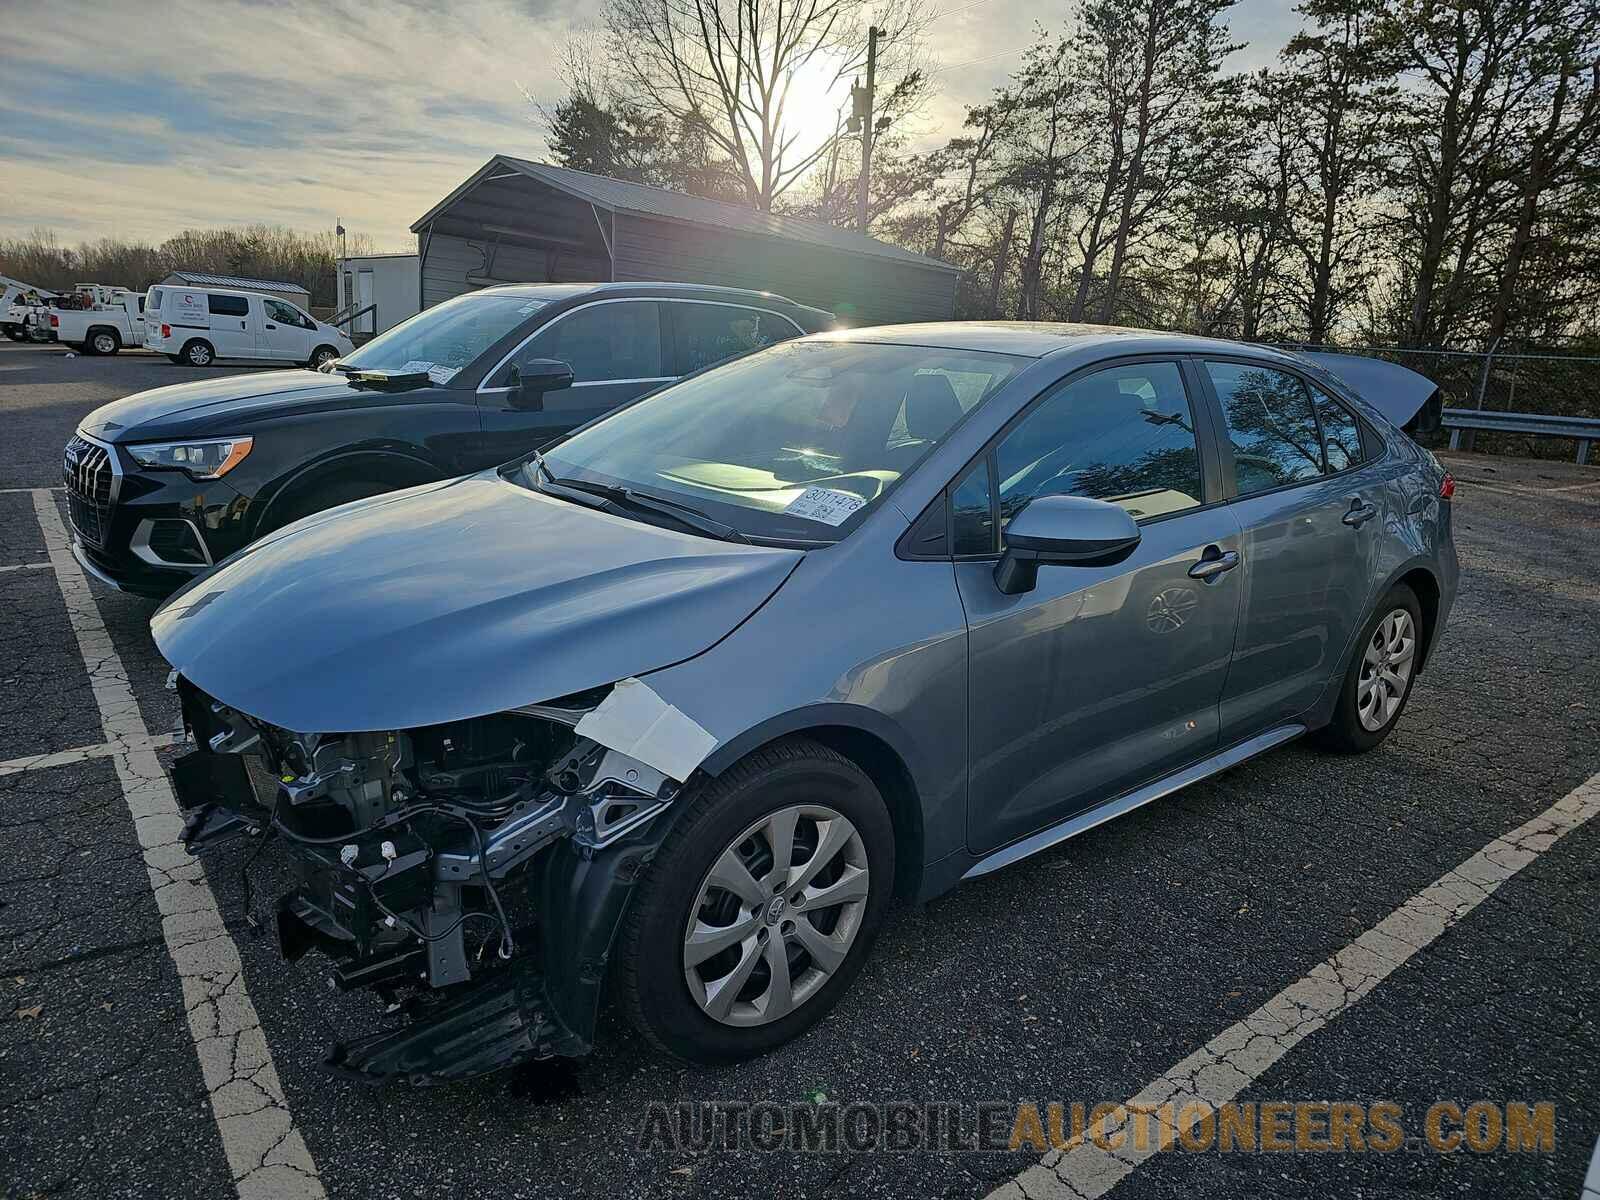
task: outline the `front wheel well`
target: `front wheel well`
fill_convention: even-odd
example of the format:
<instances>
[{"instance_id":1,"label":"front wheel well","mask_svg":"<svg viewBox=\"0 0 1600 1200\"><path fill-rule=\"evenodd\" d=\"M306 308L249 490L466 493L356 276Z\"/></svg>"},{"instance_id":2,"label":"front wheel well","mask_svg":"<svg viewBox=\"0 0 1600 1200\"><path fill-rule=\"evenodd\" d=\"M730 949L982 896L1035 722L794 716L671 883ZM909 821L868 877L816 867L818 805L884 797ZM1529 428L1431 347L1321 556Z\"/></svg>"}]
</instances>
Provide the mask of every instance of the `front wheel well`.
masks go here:
<instances>
[{"instance_id":1,"label":"front wheel well","mask_svg":"<svg viewBox=\"0 0 1600 1200\"><path fill-rule=\"evenodd\" d=\"M787 735L811 738L847 758L868 775L888 806L896 842L896 895L913 896L920 886L924 857L924 831L921 801L912 777L902 758L889 744L870 732L850 726L822 726L793 730Z\"/></svg>"},{"instance_id":2,"label":"front wheel well","mask_svg":"<svg viewBox=\"0 0 1600 1200\"><path fill-rule=\"evenodd\" d=\"M392 490L437 481L443 474L424 462L397 454L368 453L352 455L336 459L305 470L288 480L273 493L257 517L254 536L261 536L296 516L296 509L322 489L345 483L366 483L382 485L380 491Z\"/></svg>"},{"instance_id":3,"label":"front wheel well","mask_svg":"<svg viewBox=\"0 0 1600 1200\"><path fill-rule=\"evenodd\" d=\"M1426 667L1427 659L1437 624L1440 602L1440 589L1437 579L1425 568L1417 567L1403 575L1395 582L1409 587L1416 596L1422 617L1421 645L1417 666L1418 673Z\"/></svg>"}]
</instances>

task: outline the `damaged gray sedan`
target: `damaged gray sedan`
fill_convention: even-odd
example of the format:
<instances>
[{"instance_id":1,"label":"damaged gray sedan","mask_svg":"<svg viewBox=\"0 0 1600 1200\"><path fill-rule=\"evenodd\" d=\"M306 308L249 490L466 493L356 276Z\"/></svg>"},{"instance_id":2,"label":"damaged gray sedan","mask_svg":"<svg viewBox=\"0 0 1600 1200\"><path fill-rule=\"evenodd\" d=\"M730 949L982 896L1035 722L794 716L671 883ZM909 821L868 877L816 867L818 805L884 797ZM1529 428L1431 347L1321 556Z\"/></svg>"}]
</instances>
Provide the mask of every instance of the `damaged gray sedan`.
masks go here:
<instances>
[{"instance_id":1,"label":"damaged gray sedan","mask_svg":"<svg viewBox=\"0 0 1600 1200\"><path fill-rule=\"evenodd\" d=\"M684 380L502 469L356 502L300 521L242 551L168 601L151 622L198 747L173 768L191 850L243 834L291 861L298 883L276 902L284 957L326 956L337 990L374 989L398 1015L394 1026L333 1047L330 1064L365 1078L434 1083L590 1049L603 988L657 1047L695 1061L728 1061L777 1047L827 1014L859 971L893 895L927 899L1307 732L1342 750L1369 750L1390 733L1444 626L1457 585L1448 474L1401 431L1433 389L1399 368L1359 394L1306 358L1223 342L1084 327L929 325L826 335L780 346ZM559 404L558 393L528 392L523 403Z\"/></svg>"}]
</instances>

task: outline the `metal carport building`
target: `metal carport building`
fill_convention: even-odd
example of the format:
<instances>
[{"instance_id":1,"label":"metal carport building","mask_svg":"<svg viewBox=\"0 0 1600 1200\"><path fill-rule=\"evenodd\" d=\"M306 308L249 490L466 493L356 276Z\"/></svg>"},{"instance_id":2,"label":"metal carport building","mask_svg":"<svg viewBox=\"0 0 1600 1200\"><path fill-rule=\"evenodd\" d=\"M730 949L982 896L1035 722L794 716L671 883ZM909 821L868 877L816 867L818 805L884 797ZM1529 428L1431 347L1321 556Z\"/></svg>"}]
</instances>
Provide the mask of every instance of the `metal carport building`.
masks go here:
<instances>
[{"instance_id":1,"label":"metal carport building","mask_svg":"<svg viewBox=\"0 0 1600 1200\"><path fill-rule=\"evenodd\" d=\"M849 315L853 324L950 319L959 268L852 231L527 160L497 155L411 227L418 236L421 306L426 307L475 288L515 282L653 281L694 282L772 291L806 304Z\"/></svg>"}]
</instances>

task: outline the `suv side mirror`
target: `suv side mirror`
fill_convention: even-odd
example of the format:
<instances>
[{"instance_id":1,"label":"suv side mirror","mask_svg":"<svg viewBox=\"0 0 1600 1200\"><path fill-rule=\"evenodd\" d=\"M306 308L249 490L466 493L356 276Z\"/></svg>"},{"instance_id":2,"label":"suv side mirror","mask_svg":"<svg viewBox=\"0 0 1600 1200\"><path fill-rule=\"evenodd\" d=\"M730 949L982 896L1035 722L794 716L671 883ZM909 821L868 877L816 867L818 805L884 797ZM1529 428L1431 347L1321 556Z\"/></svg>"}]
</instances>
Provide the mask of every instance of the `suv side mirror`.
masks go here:
<instances>
[{"instance_id":1,"label":"suv side mirror","mask_svg":"<svg viewBox=\"0 0 1600 1200\"><path fill-rule=\"evenodd\" d=\"M994 571L997 588L1006 595L1024 594L1036 586L1038 565L1048 564L1088 566L1113 564L1126 558L1141 541L1141 533L1132 515L1119 506L1087 497L1052 495L1034 499L1013 516L1005 532L1006 548Z\"/></svg>"},{"instance_id":2,"label":"suv side mirror","mask_svg":"<svg viewBox=\"0 0 1600 1200\"><path fill-rule=\"evenodd\" d=\"M574 373L568 363L552 359L533 359L512 368L510 401L514 407L535 410L542 408L543 393L569 388L574 383Z\"/></svg>"}]
</instances>

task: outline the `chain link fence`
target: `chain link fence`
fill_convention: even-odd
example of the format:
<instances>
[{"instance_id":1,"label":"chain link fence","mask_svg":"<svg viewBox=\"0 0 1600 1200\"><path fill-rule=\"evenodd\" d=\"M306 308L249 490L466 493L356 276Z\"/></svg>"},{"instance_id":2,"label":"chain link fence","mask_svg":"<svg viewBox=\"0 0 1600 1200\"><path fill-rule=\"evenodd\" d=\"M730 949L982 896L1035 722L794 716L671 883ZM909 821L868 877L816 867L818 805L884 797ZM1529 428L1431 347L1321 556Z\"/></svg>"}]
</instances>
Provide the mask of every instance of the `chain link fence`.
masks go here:
<instances>
[{"instance_id":1,"label":"chain link fence","mask_svg":"<svg viewBox=\"0 0 1600 1200\"><path fill-rule=\"evenodd\" d=\"M1600 357L1551 352L1416 350L1390 346L1321 346L1297 344L1285 348L1300 350L1318 350L1380 358L1400 364L1429 378L1442 390L1445 407L1600 418ZM1468 431L1463 434L1462 447L1487 452L1572 460L1576 444L1570 439Z\"/></svg>"}]
</instances>

